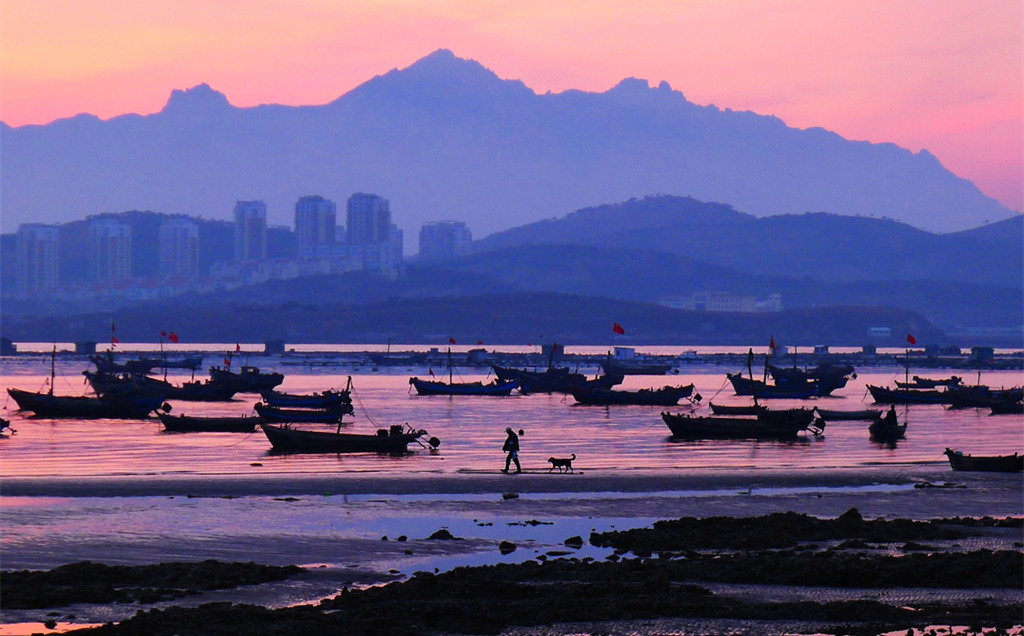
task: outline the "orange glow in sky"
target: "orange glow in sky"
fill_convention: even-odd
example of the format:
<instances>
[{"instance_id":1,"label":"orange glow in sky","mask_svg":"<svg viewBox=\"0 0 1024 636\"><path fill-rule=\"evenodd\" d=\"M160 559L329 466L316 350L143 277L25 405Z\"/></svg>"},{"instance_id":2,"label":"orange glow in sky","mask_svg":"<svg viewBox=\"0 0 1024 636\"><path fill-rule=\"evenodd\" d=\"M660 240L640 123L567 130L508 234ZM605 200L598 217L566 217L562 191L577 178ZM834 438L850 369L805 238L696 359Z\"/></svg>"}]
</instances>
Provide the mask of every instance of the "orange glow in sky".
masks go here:
<instances>
[{"instance_id":1,"label":"orange glow in sky","mask_svg":"<svg viewBox=\"0 0 1024 636\"><path fill-rule=\"evenodd\" d=\"M770 0L559 0L174 0L50 0L39 2L11 0L0 3L0 120L12 126L45 123L84 112L107 118L126 113L150 114L161 109L172 91L206 82L240 108L266 103L299 105L327 103L376 75L407 66L440 47L477 61L507 79L518 79L538 93L575 89L602 92L629 76L668 82L693 102L777 116L794 128L824 127L849 139L895 143L914 151L927 148L947 167L1011 209L1024 211L1024 84L1024 12L1020 0Z\"/></svg>"}]
</instances>

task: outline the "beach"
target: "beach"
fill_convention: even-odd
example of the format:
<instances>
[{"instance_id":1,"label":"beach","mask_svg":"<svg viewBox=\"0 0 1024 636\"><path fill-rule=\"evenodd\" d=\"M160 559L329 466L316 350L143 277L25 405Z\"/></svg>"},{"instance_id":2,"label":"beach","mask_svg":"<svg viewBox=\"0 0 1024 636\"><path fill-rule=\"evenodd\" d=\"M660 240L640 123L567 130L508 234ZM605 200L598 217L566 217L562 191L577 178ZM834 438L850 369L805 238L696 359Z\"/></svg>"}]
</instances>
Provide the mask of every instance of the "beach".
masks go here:
<instances>
[{"instance_id":1,"label":"beach","mask_svg":"<svg viewBox=\"0 0 1024 636\"><path fill-rule=\"evenodd\" d=\"M924 520L957 517L1024 517L1021 474L951 472L946 466L887 465L872 468L813 470L592 471L584 468L570 475L545 472L517 475L471 473L415 476L347 475L343 476L285 475L269 477L159 476L142 480L111 477L76 478L12 478L4 481L4 569L45 569L82 560L127 565L208 559L303 566L308 573L285 582L209 592L153 607L195 607L215 600L276 608L312 603L336 595L340 589L407 580L417 572L444 572L465 565L517 564L544 558L605 559L614 552L587 544L590 534L650 526L659 519L719 516L743 518L787 511L833 519L854 508L866 518ZM941 601L967 604L973 596L961 590L912 589L855 591L748 585L719 587L717 593L752 599L765 596L823 601L869 598L898 604ZM74 607L75 622L90 624L127 619L139 606ZM957 549L1014 549L1022 538L1020 527L958 545ZM4 610L4 623L40 623L46 612ZM1022 603L1024 592L986 592L1006 603ZM581 536L584 546L567 550L565 539ZM429 539L438 530L447 530L455 540ZM517 547L505 555L499 547L505 541Z\"/></svg>"}]
</instances>

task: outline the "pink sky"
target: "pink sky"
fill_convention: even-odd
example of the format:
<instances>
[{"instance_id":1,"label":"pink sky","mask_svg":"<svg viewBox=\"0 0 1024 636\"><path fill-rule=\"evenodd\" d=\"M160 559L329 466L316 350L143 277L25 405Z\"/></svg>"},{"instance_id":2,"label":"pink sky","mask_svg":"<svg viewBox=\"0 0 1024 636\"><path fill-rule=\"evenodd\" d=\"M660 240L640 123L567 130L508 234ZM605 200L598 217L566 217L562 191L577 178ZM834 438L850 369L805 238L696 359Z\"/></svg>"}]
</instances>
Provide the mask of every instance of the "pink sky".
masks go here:
<instances>
[{"instance_id":1,"label":"pink sky","mask_svg":"<svg viewBox=\"0 0 1024 636\"><path fill-rule=\"evenodd\" d=\"M40 124L84 112L107 118L126 113L152 113L161 110L171 91L207 82L240 108L265 103L297 105L327 103L375 75L407 66L438 48L450 48L457 56L477 60L504 78L521 80L536 92L576 89L601 92L630 76L669 83L693 102L777 116L793 127L823 126L849 139L895 143L914 151L927 148L946 166L1013 210L1024 210L1024 86L1024 19L1021 0L642 0L542 1L372 0L48 0L44 2L4 2L0 11L0 120L10 125Z\"/></svg>"}]
</instances>

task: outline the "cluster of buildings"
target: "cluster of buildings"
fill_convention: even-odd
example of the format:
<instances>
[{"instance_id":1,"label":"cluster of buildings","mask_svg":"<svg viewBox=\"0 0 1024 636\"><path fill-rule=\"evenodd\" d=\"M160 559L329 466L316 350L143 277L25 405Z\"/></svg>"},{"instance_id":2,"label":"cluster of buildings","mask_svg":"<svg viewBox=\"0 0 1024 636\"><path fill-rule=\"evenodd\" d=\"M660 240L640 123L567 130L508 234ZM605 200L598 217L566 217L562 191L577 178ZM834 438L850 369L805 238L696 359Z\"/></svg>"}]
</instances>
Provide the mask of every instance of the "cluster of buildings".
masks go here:
<instances>
[{"instance_id":1,"label":"cluster of buildings","mask_svg":"<svg viewBox=\"0 0 1024 636\"><path fill-rule=\"evenodd\" d=\"M189 291L208 292L278 279L288 279L308 275L361 271L378 273L393 279L403 275L403 232L392 222L389 201L375 194L357 193L349 197L344 213L345 225L339 225L336 202L317 195L301 197L296 204L293 230L296 249L287 256L268 257L267 205L262 201L237 201L233 211L233 246L221 245L225 253L205 272L200 271L200 222L187 217L169 217L161 221L157 236L133 236L131 223L112 214L88 218L88 252L90 289L63 290L60 274L60 226L23 223L16 235L16 294L24 298L43 293L96 294L139 300L172 296ZM419 236L420 259L429 260L448 258L465 252L473 236L463 222L441 221L423 225ZM132 240L149 242L157 252L157 277L143 281L132 269Z\"/></svg>"}]
</instances>

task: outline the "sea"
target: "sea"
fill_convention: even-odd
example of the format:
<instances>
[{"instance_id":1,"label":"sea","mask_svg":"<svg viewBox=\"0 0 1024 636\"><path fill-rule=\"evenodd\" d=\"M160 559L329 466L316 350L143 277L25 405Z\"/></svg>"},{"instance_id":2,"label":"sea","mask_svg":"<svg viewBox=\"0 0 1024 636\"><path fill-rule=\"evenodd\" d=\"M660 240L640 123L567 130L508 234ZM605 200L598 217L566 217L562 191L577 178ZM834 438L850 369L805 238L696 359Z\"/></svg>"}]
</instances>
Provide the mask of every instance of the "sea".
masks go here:
<instances>
[{"instance_id":1,"label":"sea","mask_svg":"<svg viewBox=\"0 0 1024 636\"><path fill-rule=\"evenodd\" d=\"M700 354L722 352L724 348L658 347L642 353L678 355L681 362L667 375L627 376L619 389L634 389L693 384L700 401L682 401L675 407L577 405L571 396L539 394L498 397L415 395L409 377L447 376L447 370L420 366L375 366L359 354L365 345L308 347L283 356L263 355L259 346L228 344L195 349L207 357L201 371L168 370L167 380L177 383L206 376L205 369L229 354L235 362L285 374L279 390L300 393L352 387L354 412L345 430L370 433L399 423L440 439L437 449L412 444L408 454L275 454L263 433L168 433L157 420L85 420L37 418L21 413L3 390L0 411L15 432L0 438L0 569L46 569L83 559L123 565L206 558L308 566L313 577L246 595L202 596L194 601L232 600L280 607L334 595L341 584L372 584L420 571L528 559L558 553L566 536L648 525L669 512L658 504L709 496L700 492L637 493L591 493L588 499L564 495L557 486L592 476L663 475L751 471L853 471L905 466L948 469L945 448L981 455L1024 452L1024 417L991 414L985 409L951 409L942 405L898 406L898 417L909 424L905 440L884 444L870 440L867 421L830 421L821 435L805 434L794 440L674 440L662 419L661 412L709 414L708 404L747 404L749 399L736 396L725 375L746 369L703 361ZM339 495L354 481L500 477L506 426L521 432L521 462L528 473L548 475L548 457L575 457L573 476L551 475L550 493L515 500L488 493L375 494L363 487L358 495ZM247 480L271 484L305 478L330 479L331 487L315 496L141 496L132 494L11 496L4 483L138 484L181 478L197 484ZM858 368L846 387L825 398L769 401L772 408L807 407L848 410L887 407L872 403L867 384L889 386L906 376L941 377L958 374L967 382L1005 388L1024 385L1024 371L911 368L892 365ZM19 344L19 354L1 359L0 389L47 390L53 344ZM62 352L53 359L56 394L88 394L82 371L92 367L86 357ZM232 402L170 402L172 412L193 415L251 415L257 394L239 394ZM78 607L75 620L61 623L57 630L127 617L135 608ZM0 634L43 632L39 613L4 611ZM455 367L455 381L490 381L494 375L484 367ZM716 498L708 513L723 510L752 493L737 489ZM429 534L443 527L463 541L425 541ZM514 541L521 549L507 555L496 550L497 541ZM493 347L499 351L534 353L537 347ZM600 550L586 544L579 554L601 558ZM153 354L152 344L132 348L132 354ZM880 505L892 487L877 483ZM620 498L623 504L600 507L593 502ZM768 510L789 504L767 498ZM749 347L732 347L724 352L743 354ZM593 376L598 367L578 369Z\"/></svg>"},{"instance_id":2,"label":"sea","mask_svg":"<svg viewBox=\"0 0 1024 636\"><path fill-rule=\"evenodd\" d=\"M817 468L852 467L890 463L943 463L945 447L982 455L1024 450L1024 427L1019 416L994 416L984 409L951 409L942 405L899 406L899 418L909 424L906 439L888 445L871 442L865 421L830 422L822 436L807 435L791 441L712 440L672 440L660 412L709 414L708 404L747 404L750 399L737 397L725 376L745 369L711 364L680 363L668 376L628 376L618 388L630 390L692 384L701 402L682 401L678 407L576 405L573 396L538 394L498 397L417 395L409 383L410 377L448 379L444 368L375 366L353 353L361 347L323 347L324 356L277 357L243 353L234 361L285 374L279 391L308 392L344 388L351 377L355 414L347 419L346 431L368 433L397 424L425 431L442 441L436 452L413 445L409 456L347 455L283 455L273 453L263 433L165 433L159 421L38 419L21 414L4 390L1 410L17 433L0 441L0 477L72 477L117 476L142 479L156 475L262 475L309 473L451 473L493 470L503 465L502 445L506 427L522 430L521 455L523 463L545 469L547 457L577 456L575 466L604 471L664 470L704 468ZM772 408L813 407L841 410L876 409L866 385L892 386L906 376L941 377L958 374L969 384L981 382L994 388L1024 385L1024 372L1019 370L977 371L890 366L858 369L846 387L829 396L804 400L770 400ZM43 391L49 382L50 356L41 353L3 358L0 386ZM172 413L194 415L252 415L257 394L239 394L230 402L170 402ZM88 394L82 371L92 366L81 356L57 356L54 389L59 394ZM482 367L455 367L454 381L493 381L493 373ZM168 370L167 380L177 383L205 377L204 371ZM222 363L220 351L208 354L204 367ZM671 348L659 347L657 353L673 352ZM579 368L592 376L599 370ZM680 347L680 355L695 349Z\"/></svg>"}]
</instances>

